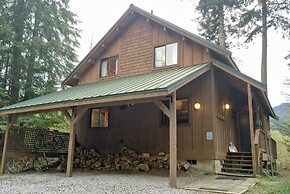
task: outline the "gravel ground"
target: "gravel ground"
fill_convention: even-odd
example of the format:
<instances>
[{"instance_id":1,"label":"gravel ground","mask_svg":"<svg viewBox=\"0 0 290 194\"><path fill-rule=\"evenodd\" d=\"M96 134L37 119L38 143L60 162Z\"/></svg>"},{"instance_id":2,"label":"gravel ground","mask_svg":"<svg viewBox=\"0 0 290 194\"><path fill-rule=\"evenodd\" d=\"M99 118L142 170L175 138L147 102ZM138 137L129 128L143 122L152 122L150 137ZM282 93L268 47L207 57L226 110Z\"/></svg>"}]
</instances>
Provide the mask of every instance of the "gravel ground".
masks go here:
<instances>
[{"instance_id":1,"label":"gravel ground","mask_svg":"<svg viewBox=\"0 0 290 194\"><path fill-rule=\"evenodd\" d=\"M110 171L84 171L74 170L73 177L66 177L64 173L48 172L27 172L19 174L5 174L0 177L0 193L7 193L11 194L18 193L68 193L131 193L177 193L184 194L189 193L191 194L196 192L179 189L199 179L209 176L200 171L191 169L189 172L179 172L178 177L178 189L173 189L168 186L168 170L151 170L147 172Z\"/></svg>"}]
</instances>

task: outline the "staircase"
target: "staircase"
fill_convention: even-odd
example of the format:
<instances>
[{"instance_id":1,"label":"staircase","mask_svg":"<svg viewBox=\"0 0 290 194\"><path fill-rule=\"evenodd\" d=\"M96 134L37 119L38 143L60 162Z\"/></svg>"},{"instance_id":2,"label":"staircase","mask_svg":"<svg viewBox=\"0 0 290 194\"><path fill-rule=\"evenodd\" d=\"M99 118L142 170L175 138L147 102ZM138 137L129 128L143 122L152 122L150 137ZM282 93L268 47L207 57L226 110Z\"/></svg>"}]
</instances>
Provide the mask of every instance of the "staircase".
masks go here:
<instances>
[{"instance_id":1,"label":"staircase","mask_svg":"<svg viewBox=\"0 0 290 194\"><path fill-rule=\"evenodd\" d=\"M250 152L228 152L225 160L223 161L222 166L221 173L219 174L228 175L241 176L245 176L249 177L253 176L252 156L252 153Z\"/></svg>"}]
</instances>

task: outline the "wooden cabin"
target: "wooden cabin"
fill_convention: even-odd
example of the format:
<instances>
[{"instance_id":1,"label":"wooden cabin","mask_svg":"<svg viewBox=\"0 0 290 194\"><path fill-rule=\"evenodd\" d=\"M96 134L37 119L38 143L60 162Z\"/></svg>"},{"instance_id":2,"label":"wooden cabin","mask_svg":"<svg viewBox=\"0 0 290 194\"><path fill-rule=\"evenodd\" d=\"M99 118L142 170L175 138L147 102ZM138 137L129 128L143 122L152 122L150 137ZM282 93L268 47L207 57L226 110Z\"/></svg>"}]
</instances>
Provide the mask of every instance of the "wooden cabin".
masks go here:
<instances>
[{"instance_id":1,"label":"wooden cabin","mask_svg":"<svg viewBox=\"0 0 290 194\"><path fill-rule=\"evenodd\" d=\"M231 57L231 52L221 47L180 28L133 5L132 5L62 83L67 89L23 102L0 109L0 115L9 115L8 130L13 123L13 119L19 115L47 111L62 111L71 122L67 175L71 177L74 145L81 145L87 148L95 148L101 153L118 153L123 145L140 153L148 152L153 155L161 152L170 153L170 186L176 186L176 167L177 159L189 160L195 167L218 173L231 173L229 172L258 174L276 159L276 143L270 136L269 117L277 118L266 95L267 89L265 85L241 73ZM236 146L238 153L229 153L228 148L231 141ZM233 160L250 160L243 165L249 167L245 170L241 161L233 165ZM6 150L4 145L2 167L3 173ZM5 143L10 140L6 136ZM73 110L71 114L66 110Z\"/></svg>"}]
</instances>

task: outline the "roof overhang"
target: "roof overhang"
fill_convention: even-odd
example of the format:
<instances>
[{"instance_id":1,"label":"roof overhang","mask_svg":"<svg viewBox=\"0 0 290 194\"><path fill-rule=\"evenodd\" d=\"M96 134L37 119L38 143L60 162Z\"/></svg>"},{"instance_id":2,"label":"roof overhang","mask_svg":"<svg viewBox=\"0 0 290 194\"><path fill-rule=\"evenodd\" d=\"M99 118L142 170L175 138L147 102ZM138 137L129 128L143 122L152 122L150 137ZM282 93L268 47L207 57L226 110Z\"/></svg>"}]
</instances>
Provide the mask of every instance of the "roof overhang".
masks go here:
<instances>
[{"instance_id":1,"label":"roof overhang","mask_svg":"<svg viewBox=\"0 0 290 194\"><path fill-rule=\"evenodd\" d=\"M203 64L186 67L169 69L146 74L127 77L112 80L108 80L90 84L86 84L73 87L57 92L8 106L0 109L0 115L5 115L31 113L55 111L68 109L79 106L95 106L93 107L101 106L126 104L140 102L147 102L155 100L159 98L164 98L193 80L211 69L211 64L207 63L208 64Z\"/></svg>"},{"instance_id":2,"label":"roof overhang","mask_svg":"<svg viewBox=\"0 0 290 194\"><path fill-rule=\"evenodd\" d=\"M262 99L262 101L266 108L269 115L275 119L278 119L278 117L275 113L273 109L267 96L267 86L264 84L242 73L236 70L235 70L228 66L218 61L214 61L213 64L213 66L219 69L236 78L244 82L245 83L250 84L252 87L256 88L259 93L259 95Z\"/></svg>"}]
</instances>

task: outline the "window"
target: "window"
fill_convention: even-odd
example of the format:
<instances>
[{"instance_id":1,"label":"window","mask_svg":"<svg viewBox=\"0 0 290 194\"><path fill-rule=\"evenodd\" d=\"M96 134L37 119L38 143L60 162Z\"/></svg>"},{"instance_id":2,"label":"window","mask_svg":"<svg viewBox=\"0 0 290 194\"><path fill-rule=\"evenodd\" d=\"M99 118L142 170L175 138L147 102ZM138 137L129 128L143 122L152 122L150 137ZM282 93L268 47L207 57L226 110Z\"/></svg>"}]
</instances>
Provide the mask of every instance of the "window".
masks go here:
<instances>
[{"instance_id":1,"label":"window","mask_svg":"<svg viewBox=\"0 0 290 194\"><path fill-rule=\"evenodd\" d=\"M155 67L159 67L168 66L172 65L177 64L177 43L172 43L174 44L169 44L164 46L158 47L155 48Z\"/></svg>"},{"instance_id":2,"label":"window","mask_svg":"<svg viewBox=\"0 0 290 194\"><path fill-rule=\"evenodd\" d=\"M189 123L189 103L188 99L181 99L176 101L176 108L177 122L178 124ZM169 119L162 111L162 124L169 124ZM170 102L167 101L163 102L165 106L169 107L169 103Z\"/></svg>"},{"instance_id":3,"label":"window","mask_svg":"<svg viewBox=\"0 0 290 194\"><path fill-rule=\"evenodd\" d=\"M102 58L101 62L100 77L103 77L114 76L118 74L118 57L116 56L114 57L103 59Z\"/></svg>"},{"instance_id":4,"label":"window","mask_svg":"<svg viewBox=\"0 0 290 194\"><path fill-rule=\"evenodd\" d=\"M108 107L101 107L103 108L99 108L91 109L91 121L90 125L92 125L89 127L94 128L103 127L107 128L108 127L108 123L109 111Z\"/></svg>"}]
</instances>

